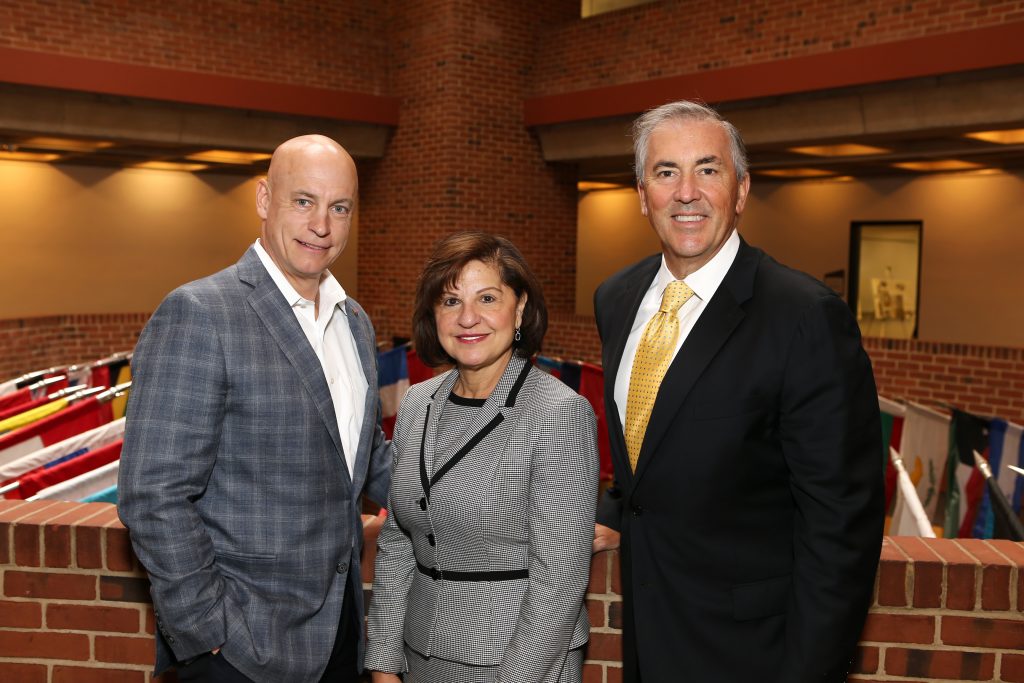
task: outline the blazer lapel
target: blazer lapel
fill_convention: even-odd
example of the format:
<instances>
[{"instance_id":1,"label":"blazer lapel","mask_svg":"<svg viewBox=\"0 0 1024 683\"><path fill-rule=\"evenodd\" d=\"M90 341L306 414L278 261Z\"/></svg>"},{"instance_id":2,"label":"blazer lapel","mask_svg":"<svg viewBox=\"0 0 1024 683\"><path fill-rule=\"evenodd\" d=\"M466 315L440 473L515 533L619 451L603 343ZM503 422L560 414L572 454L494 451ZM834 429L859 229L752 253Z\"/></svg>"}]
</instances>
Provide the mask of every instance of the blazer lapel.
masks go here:
<instances>
[{"instance_id":1,"label":"blazer lapel","mask_svg":"<svg viewBox=\"0 0 1024 683\"><path fill-rule=\"evenodd\" d=\"M614 387L627 340L644 295L660 267L661 259L660 253L643 264L636 274L608 304L611 311L622 311L621 315L613 317L619 322L610 332L604 366L606 418L610 427L609 432L613 453L627 454L627 449L624 438L624 431L619 416L619 412L614 396ZM630 474L630 469L627 465L625 471Z\"/></svg>"},{"instance_id":2,"label":"blazer lapel","mask_svg":"<svg viewBox=\"0 0 1024 683\"><path fill-rule=\"evenodd\" d=\"M700 376L745 316L742 306L752 295L754 278L757 267L758 253L741 240L740 250L722 283L700 316L663 378L650 418L638 461L635 479L641 478L669 426Z\"/></svg>"},{"instance_id":3,"label":"blazer lapel","mask_svg":"<svg viewBox=\"0 0 1024 683\"><path fill-rule=\"evenodd\" d=\"M302 329L281 293L251 247L238 263L239 278L255 288L247 300L271 336L276 342L298 376L310 398L316 406L344 464L343 452L335 412L322 367ZM348 479L348 467L344 466L344 476Z\"/></svg>"},{"instance_id":4,"label":"blazer lapel","mask_svg":"<svg viewBox=\"0 0 1024 683\"><path fill-rule=\"evenodd\" d=\"M361 490L366 471L365 462L370 456L372 443L378 422L379 390L379 380L376 351L371 332L371 323L362 308L350 298L346 298L344 306L347 319L355 344L361 366L367 382L367 389L364 400L364 418L361 426L354 470L354 489Z\"/></svg>"},{"instance_id":5,"label":"blazer lapel","mask_svg":"<svg viewBox=\"0 0 1024 683\"><path fill-rule=\"evenodd\" d=\"M498 416L509 417L516 408L508 405L511 392L518 391L520 376L527 363L526 359L513 355L501 378L491 395L475 417L473 422L452 446L443 452L433 453L433 445L436 441L438 419L448 399L458 375L457 371L453 371L435 394L431 410L429 436L424 444L425 451L424 456L427 472L431 476L445 466L451 458L479 435L496 427L493 423Z\"/></svg>"}]
</instances>

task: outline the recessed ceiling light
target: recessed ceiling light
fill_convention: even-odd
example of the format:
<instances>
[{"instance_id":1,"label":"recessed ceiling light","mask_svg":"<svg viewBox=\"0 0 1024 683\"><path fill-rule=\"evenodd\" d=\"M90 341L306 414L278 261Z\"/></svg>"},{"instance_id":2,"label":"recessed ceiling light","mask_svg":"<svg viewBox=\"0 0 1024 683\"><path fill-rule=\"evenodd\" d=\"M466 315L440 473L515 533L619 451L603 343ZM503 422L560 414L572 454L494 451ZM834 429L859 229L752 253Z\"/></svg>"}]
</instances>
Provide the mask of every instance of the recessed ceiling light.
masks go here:
<instances>
[{"instance_id":1,"label":"recessed ceiling light","mask_svg":"<svg viewBox=\"0 0 1024 683\"><path fill-rule=\"evenodd\" d=\"M788 150L792 152L807 155L831 157L864 156L882 154L891 152L892 150L885 148L852 143L846 144L793 147Z\"/></svg>"},{"instance_id":2,"label":"recessed ceiling light","mask_svg":"<svg viewBox=\"0 0 1024 683\"><path fill-rule=\"evenodd\" d=\"M204 169L208 167L206 164L192 164L175 162L159 161L150 161L134 164L133 167L136 168L154 170L191 171L195 171Z\"/></svg>"},{"instance_id":3,"label":"recessed ceiling light","mask_svg":"<svg viewBox=\"0 0 1024 683\"><path fill-rule=\"evenodd\" d=\"M272 154L260 152L245 152L213 149L191 154L186 157L191 160L227 164L249 164L265 160L270 158Z\"/></svg>"},{"instance_id":4,"label":"recessed ceiling light","mask_svg":"<svg viewBox=\"0 0 1024 683\"><path fill-rule=\"evenodd\" d=\"M54 153L42 153L34 152L12 151L0 150L0 160L26 161L47 162L59 159L61 155Z\"/></svg>"},{"instance_id":5,"label":"recessed ceiling light","mask_svg":"<svg viewBox=\"0 0 1024 683\"><path fill-rule=\"evenodd\" d=\"M622 189L627 186L618 183L591 181L581 181L577 183L577 189L582 192L598 190Z\"/></svg>"},{"instance_id":6,"label":"recessed ceiling light","mask_svg":"<svg viewBox=\"0 0 1024 683\"><path fill-rule=\"evenodd\" d=\"M785 168L783 169L775 169L757 170L756 173L773 177L790 178L800 178L827 177L836 175L833 171L811 168Z\"/></svg>"},{"instance_id":7,"label":"recessed ceiling light","mask_svg":"<svg viewBox=\"0 0 1024 683\"><path fill-rule=\"evenodd\" d=\"M67 151L88 152L111 147L115 144L108 141L99 141L53 137L32 137L15 144L21 147Z\"/></svg>"},{"instance_id":8,"label":"recessed ceiling light","mask_svg":"<svg viewBox=\"0 0 1024 683\"><path fill-rule=\"evenodd\" d=\"M948 159L944 160L904 162L893 163L892 166L907 170L928 172L947 171L958 171L979 169L984 166L981 164L954 159Z\"/></svg>"},{"instance_id":9,"label":"recessed ceiling light","mask_svg":"<svg viewBox=\"0 0 1024 683\"><path fill-rule=\"evenodd\" d=\"M1010 130L997 130L968 133L964 136L967 137L998 144L1019 144L1024 143L1024 129L1012 129Z\"/></svg>"}]
</instances>

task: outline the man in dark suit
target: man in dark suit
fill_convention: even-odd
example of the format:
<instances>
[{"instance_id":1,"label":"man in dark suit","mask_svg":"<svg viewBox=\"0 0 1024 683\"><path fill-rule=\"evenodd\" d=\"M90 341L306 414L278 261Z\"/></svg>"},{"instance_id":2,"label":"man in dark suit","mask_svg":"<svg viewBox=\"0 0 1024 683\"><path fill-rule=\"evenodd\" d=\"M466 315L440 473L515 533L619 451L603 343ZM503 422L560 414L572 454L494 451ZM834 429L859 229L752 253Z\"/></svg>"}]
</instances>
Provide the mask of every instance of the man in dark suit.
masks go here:
<instances>
[{"instance_id":1,"label":"man in dark suit","mask_svg":"<svg viewBox=\"0 0 1024 683\"><path fill-rule=\"evenodd\" d=\"M128 527L137 556L149 573L157 625L157 673L176 664L180 681L354 681L362 664L361 493L385 502L390 480L389 446L380 430L374 330L363 310L327 270L347 243L359 187L353 160L334 140L312 134L287 141L274 152L267 178L258 182L256 204L262 234L235 265L171 292L153 315L136 347L119 486L121 518Z\"/></svg>"},{"instance_id":2,"label":"man in dark suit","mask_svg":"<svg viewBox=\"0 0 1024 683\"><path fill-rule=\"evenodd\" d=\"M629 683L845 681L870 600L882 538L883 500L879 410L870 362L862 348L857 323L842 300L815 279L784 267L740 238L737 229L750 186L742 140L734 127L705 105L683 101L647 112L633 126L640 205L662 243L662 252L625 269L601 285L595 295L596 318L602 342L607 410L617 485L599 513L599 521L620 531L624 602L624 680ZM595 548L607 543L608 530L599 525Z\"/></svg>"}]
</instances>

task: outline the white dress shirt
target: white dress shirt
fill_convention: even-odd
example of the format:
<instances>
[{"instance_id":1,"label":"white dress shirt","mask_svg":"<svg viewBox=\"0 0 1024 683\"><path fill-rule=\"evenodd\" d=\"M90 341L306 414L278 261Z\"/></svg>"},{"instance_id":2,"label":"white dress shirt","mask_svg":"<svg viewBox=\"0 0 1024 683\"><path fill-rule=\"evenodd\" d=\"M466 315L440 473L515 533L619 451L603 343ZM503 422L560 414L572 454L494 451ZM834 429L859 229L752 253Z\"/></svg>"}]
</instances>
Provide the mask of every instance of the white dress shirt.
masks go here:
<instances>
[{"instance_id":1,"label":"white dress shirt","mask_svg":"<svg viewBox=\"0 0 1024 683\"><path fill-rule=\"evenodd\" d=\"M717 290L736 257L741 241L735 229L720 249L707 263L684 279L685 283L694 291L694 295L678 311L680 330L672 356L673 360L710 300ZM669 283L675 280L663 256L660 268L644 296L630 330L615 380L614 398L621 424L625 424L626 406L633 363L638 345L644 329L652 317L660 310L662 297Z\"/></svg>"},{"instance_id":2,"label":"white dress shirt","mask_svg":"<svg viewBox=\"0 0 1024 683\"><path fill-rule=\"evenodd\" d=\"M328 270L319 285L319 316L316 316L316 302L304 298L297 292L274 262L258 239L253 246L262 263L291 307L301 327L320 362L330 392L349 474L353 474L360 432L364 417L364 403L368 384L360 362L344 304L347 295L337 280Z\"/></svg>"}]
</instances>

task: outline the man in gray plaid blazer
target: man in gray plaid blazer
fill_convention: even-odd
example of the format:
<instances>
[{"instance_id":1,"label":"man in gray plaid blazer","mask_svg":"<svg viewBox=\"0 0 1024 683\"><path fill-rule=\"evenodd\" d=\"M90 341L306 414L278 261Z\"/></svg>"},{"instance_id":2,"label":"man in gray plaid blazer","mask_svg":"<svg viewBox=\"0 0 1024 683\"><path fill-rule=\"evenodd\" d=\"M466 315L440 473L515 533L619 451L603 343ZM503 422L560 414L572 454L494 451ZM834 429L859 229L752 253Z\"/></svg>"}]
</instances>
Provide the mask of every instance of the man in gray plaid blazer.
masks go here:
<instances>
[{"instance_id":1,"label":"man in gray plaid blazer","mask_svg":"<svg viewBox=\"0 0 1024 683\"><path fill-rule=\"evenodd\" d=\"M287 141L274 152L267 178L258 183L257 206L262 235L234 266L175 290L159 306L140 338L133 359L133 382L119 480L120 516L130 531L136 554L149 573L157 624L157 673L176 664L181 681L354 681L362 662L361 493L383 502L389 487L390 449L380 429L374 331L363 309L348 296L327 269L345 247L355 209L358 183L353 160L336 142L321 136L305 136Z\"/></svg>"}]
</instances>

